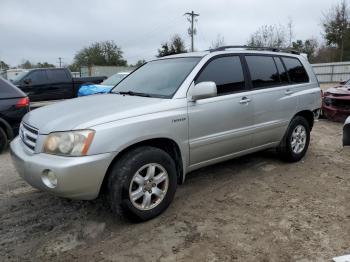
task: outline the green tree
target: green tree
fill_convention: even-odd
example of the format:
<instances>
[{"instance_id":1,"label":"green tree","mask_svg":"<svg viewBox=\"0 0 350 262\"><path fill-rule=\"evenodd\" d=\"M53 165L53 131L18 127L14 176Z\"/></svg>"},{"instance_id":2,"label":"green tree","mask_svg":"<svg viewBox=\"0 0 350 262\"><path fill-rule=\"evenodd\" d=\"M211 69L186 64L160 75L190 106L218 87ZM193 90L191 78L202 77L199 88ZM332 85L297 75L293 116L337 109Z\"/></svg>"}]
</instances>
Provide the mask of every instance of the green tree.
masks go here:
<instances>
[{"instance_id":1,"label":"green tree","mask_svg":"<svg viewBox=\"0 0 350 262\"><path fill-rule=\"evenodd\" d=\"M176 34L171 38L169 42L163 42L160 49L158 49L158 53L157 57L161 57L170 55L182 53L186 53L187 52L184 41L180 36Z\"/></svg>"},{"instance_id":2,"label":"green tree","mask_svg":"<svg viewBox=\"0 0 350 262\"><path fill-rule=\"evenodd\" d=\"M140 61L139 59L135 65L135 67L138 67L146 63L146 60L142 59Z\"/></svg>"},{"instance_id":3,"label":"green tree","mask_svg":"<svg viewBox=\"0 0 350 262\"><path fill-rule=\"evenodd\" d=\"M313 58L317 49L318 45L318 43L316 39L308 39L303 42L302 40L297 40L294 42L292 42L292 48L302 53L306 53L309 60L311 61Z\"/></svg>"},{"instance_id":4,"label":"green tree","mask_svg":"<svg viewBox=\"0 0 350 262\"><path fill-rule=\"evenodd\" d=\"M42 62L44 63L39 62L35 65L33 66L36 68L55 68L55 65L51 64L47 62Z\"/></svg>"},{"instance_id":5,"label":"green tree","mask_svg":"<svg viewBox=\"0 0 350 262\"><path fill-rule=\"evenodd\" d=\"M53 68L56 66L47 62L39 62L35 64L36 63L31 62L28 60L24 60L19 66L19 67L24 69L41 68Z\"/></svg>"},{"instance_id":6,"label":"green tree","mask_svg":"<svg viewBox=\"0 0 350 262\"><path fill-rule=\"evenodd\" d=\"M257 47L273 47L280 48L285 47L287 46L286 39L286 35L285 28L282 26L270 25L265 25L260 27L257 31L252 34L249 39L247 44L248 46Z\"/></svg>"},{"instance_id":7,"label":"green tree","mask_svg":"<svg viewBox=\"0 0 350 262\"><path fill-rule=\"evenodd\" d=\"M25 69L29 69L33 68L33 64L28 60L26 60L20 65L19 66L19 67Z\"/></svg>"},{"instance_id":8,"label":"green tree","mask_svg":"<svg viewBox=\"0 0 350 262\"><path fill-rule=\"evenodd\" d=\"M344 61L344 58L349 59L350 55L349 51L345 54L344 50L348 50L348 47L350 47L350 13L348 5L346 0L342 0L341 2L329 10L327 14L325 14L322 23L324 32L323 35L326 41L327 46L336 47L338 50L339 55L338 56L340 61Z\"/></svg>"},{"instance_id":9,"label":"green tree","mask_svg":"<svg viewBox=\"0 0 350 262\"><path fill-rule=\"evenodd\" d=\"M102 42L98 42L94 43L88 47L86 47L77 52L74 58L74 62L72 67L80 69L81 66L96 65L107 66L126 66L127 64L126 60L123 59L123 53L120 47L119 47L112 41L104 41Z\"/></svg>"}]
</instances>

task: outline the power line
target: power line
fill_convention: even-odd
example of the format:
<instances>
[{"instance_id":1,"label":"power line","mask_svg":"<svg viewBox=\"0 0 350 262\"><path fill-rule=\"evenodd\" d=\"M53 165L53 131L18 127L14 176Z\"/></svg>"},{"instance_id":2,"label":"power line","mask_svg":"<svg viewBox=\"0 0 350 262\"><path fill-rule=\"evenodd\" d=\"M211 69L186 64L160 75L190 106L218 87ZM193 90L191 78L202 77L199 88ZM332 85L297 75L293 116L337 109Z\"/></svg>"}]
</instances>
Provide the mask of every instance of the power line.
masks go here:
<instances>
[{"instance_id":1,"label":"power line","mask_svg":"<svg viewBox=\"0 0 350 262\"><path fill-rule=\"evenodd\" d=\"M193 12L195 11L191 11L191 13L188 12L183 15L189 15L188 20L191 24L191 26L188 30L188 32L191 37L191 50L193 53L194 49L194 36L196 33L196 29L194 27L195 16L196 17L200 15Z\"/></svg>"}]
</instances>

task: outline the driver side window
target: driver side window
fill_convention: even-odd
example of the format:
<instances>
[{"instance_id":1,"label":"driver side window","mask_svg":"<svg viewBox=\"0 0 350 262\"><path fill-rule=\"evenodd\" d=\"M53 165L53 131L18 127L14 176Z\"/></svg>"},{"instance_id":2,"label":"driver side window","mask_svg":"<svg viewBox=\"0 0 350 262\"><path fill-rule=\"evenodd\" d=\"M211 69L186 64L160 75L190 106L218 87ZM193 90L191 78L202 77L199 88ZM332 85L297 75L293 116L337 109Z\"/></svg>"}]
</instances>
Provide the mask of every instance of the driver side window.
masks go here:
<instances>
[{"instance_id":1,"label":"driver side window","mask_svg":"<svg viewBox=\"0 0 350 262\"><path fill-rule=\"evenodd\" d=\"M214 60L210 61L200 73L197 77L195 81L196 84L201 82L210 81L214 82L217 86L217 95L224 95L244 90L245 88L245 83L243 71L241 63L239 56L225 56L223 57L215 58Z\"/></svg>"}]
</instances>

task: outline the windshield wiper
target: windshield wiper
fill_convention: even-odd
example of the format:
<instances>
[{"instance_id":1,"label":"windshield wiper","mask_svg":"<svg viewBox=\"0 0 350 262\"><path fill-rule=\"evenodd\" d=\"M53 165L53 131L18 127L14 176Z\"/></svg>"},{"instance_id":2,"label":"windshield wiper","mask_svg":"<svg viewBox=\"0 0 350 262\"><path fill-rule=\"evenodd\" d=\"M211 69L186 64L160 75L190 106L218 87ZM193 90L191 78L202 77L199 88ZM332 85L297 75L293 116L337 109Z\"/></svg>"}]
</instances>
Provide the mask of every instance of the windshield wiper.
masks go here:
<instances>
[{"instance_id":1,"label":"windshield wiper","mask_svg":"<svg viewBox=\"0 0 350 262\"><path fill-rule=\"evenodd\" d=\"M152 96L146 93L139 92L129 91L121 91L119 92L114 92L117 94L126 95L135 96L150 97Z\"/></svg>"}]
</instances>

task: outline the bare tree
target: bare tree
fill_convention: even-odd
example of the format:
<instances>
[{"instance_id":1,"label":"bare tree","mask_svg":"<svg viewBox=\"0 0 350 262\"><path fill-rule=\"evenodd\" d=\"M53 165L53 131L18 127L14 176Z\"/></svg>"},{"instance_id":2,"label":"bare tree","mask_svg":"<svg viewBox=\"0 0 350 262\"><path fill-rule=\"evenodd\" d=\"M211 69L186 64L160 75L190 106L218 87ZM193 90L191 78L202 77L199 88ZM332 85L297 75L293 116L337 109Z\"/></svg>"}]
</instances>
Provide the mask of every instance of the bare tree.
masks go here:
<instances>
[{"instance_id":1,"label":"bare tree","mask_svg":"<svg viewBox=\"0 0 350 262\"><path fill-rule=\"evenodd\" d=\"M259 28L256 32L252 34L247 44L250 46L257 47L286 47L286 34L285 29L283 26L279 25L280 26L272 25L264 25Z\"/></svg>"},{"instance_id":2,"label":"bare tree","mask_svg":"<svg viewBox=\"0 0 350 262\"><path fill-rule=\"evenodd\" d=\"M292 41L294 36L293 27L293 21L291 17L288 17L288 21L287 25L288 33L289 42L288 44L290 48L292 45Z\"/></svg>"},{"instance_id":3,"label":"bare tree","mask_svg":"<svg viewBox=\"0 0 350 262\"><path fill-rule=\"evenodd\" d=\"M217 48L225 45L225 42L224 37L219 34L218 34L216 39L214 40L216 41L212 41L211 46L210 45L209 49L215 49Z\"/></svg>"}]
</instances>

